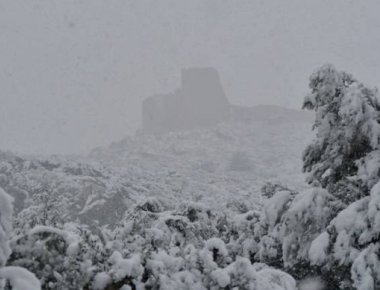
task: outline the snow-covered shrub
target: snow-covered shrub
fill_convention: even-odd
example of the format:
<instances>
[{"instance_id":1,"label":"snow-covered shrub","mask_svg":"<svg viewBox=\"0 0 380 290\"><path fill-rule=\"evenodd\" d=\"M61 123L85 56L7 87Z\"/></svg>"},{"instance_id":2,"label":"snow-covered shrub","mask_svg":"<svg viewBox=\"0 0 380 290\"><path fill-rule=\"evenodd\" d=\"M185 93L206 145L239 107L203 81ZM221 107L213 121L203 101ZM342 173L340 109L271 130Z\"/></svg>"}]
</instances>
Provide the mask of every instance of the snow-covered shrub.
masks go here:
<instances>
[{"instance_id":1,"label":"snow-covered shrub","mask_svg":"<svg viewBox=\"0 0 380 290\"><path fill-rule=\"evenodd\" d=\"M266 200L257 221L252 224L254 236L253 239L255 242L255 246L251 255L253 255L255 260L279 267L283 267L282 246L282 235L281 237L282 230L283 216L289 208L294 198L294 194L292 191L279 189L278 191L274 193L272 197Z\"/></svg>"},{"instance_id":2,"label":"snow-covered shrub","mask_svg":"<svg viewBox=\"0 0 380 290\"><path fill-rule=\"evenodd\" d=\"M284 269L299 279L305 278L314 271L318 274L319 270L311 266L309 260L309 253L310 247L314 239L323 231L339 209L340 209L341 203L325 190L317 188L313 188L299 193L288 190L278 190L272 197L265 201L262 211L258 219L254 224L254 236L251 245L255 245L252 249L254 256L254 260L263 262L276 267Z\"/></svg>"},{"instance_id":3,"label":"snow-covered shrub","mask_svg":"<svg viewBox=\"0 0 380 290\"><path fill-rule=\"evenodd\" d=\"M238 257L234 260L230 259L224 242L218 239L212 239L207 241L203 249L187 246L183 250L174 248L168 251L160 250L142 254L146 257L134 255L124 259L119 252L115 252L111 257L112 262L109 270L96 275L91 289L103 290L108 289L119 289L123 286L127 286L133 289L225 289L232 289L236 286L240 289L281 290L296 290L296 282L290 275L262 264L253 264L246 258Z\"/></svg>"},{"instance_id":4,"label":"snow-covered shrub","mask_svg":"<svg viewBox=\"0 0 380 290\"><path fill-rule=\"evenodd\" d=\"M210 274L217 284L212 289L219 289L223 288L232 289L236 288L241 289L251 289L270 290L274 289L291 290L296 290L296 282L291 276L279 270L260 265L252 265L248 259L244 258L237 258L237 260L226 267L221 269L216 269Z\"/></svg>"},{"instance_id":5,"label":"snow-covered shrub","mask_svg":"<svg viewBox=\"0 0 380 290\"><path fill-rule=\"evenodd\" d=\"M379 255L380 239L380 181L372 188L370 196L361 199L352 203L338 214L330 223L326 230L317 237L313 242L309 251L309 255L311 263L325 266L332 269L340 267L342 268L351 269L352 280L355 286L359 289L377 289L380 285L380 276L378 270L380 266Z\"/></svg>"},{"instance_id":6,"label":"snow-covered shrub","mask_svg":"<svg viewBox=\"0 0 380 290\"><path fill-rule=\"evenodd\" d=\"M11 234L12 228L12 217L13 211L12 198L0 188L0 290L3 290L6 285L10 286L14 290L23 290L27 289L32 290L40 290L41 288L40 282L38 280L32 273L21 267L14 267L5 265L8 259L11 254L11 249L9 245L9 238Z\"/></svg>"},{"instance_id":7,"label":"snow-covered shrub","mask_svg":"<svg viewBox=\"0 0 380 290\"><path fill-rule=\"evenodd\" d=\"M160 212L146 210L146 208L152 209L157 207L150 206L145 208L139 205L127 211L122 222L118 224L113 233L114 244L114 248L118 250L125 255L156 250L160 249L168 251L174 248L181 247L183 248L190 244L199 247L203 245L204 241L212 237L220 235L226 231L225 225L226 221L224 215L219 215L212 212L207 208L198 204L189 204L185 205L179 205L175 210L158 211Z\"/></svg>"},{"instance_id":8,"label":"snow-covered shrub","mask_svg":"<svg viewBox=\"0 0 380 290\"><path fill-rule=\"evenodd\" d=\"M259 221L259 212L251 211L238 215L231 221L224 214L216 213L204 206L194 203L181 204L174 209L170 209L158 199L148 199L127 210L122 220L111 230L93 227L92 229L72 223L63 224L56 227L39 225L33 228L27 227L21 228L12 242L13 251L8 262L13 268L24 267L36 273L42 284L44 289L93 289L100 290L123 289L213 289L226 288L295 290L295 280L286 273L255 262L251 256L254 252L252 240L255 222Z\"/></svg>"},{"instance_id":9,"label":"snow-covered shrub","mask_svg":"<svg viewBox=\"0 0 380 290\"><path fill-rule=\"evenodd\" d=\"M335 214L338 208L336 201L326 190L315 188L297 194L287 210L283 215L281 219L281 225L279 229L281 237L282 247L282 257L285 268L295 267L298 264L302 264L308 260L308 252L312 241L320 234L321 230L325 228L331 219Z\"/></svg>"},{"instance_id":10,"label":"snow-covered shrub","mask_svg":"<svg viewBox=\"0 0 380 290\"><path fill-rule=\"evenodd\" d=\"M33 290L40 290L41 286L40 282L36 277L36 276L24 268L20 267L9 266L0 268L0 289L3 289L1 284L3 279L7 282L6 287L10 286L12 290L26 290L24 289Z\"/></svg>"},{"instance_id":11,"label":"snow-covered shrub","mask_svg":"<svg viewBox=\"0 0 380 290\"><path fill-rule=\"evenodd\" d=\"M135 287L139 284L142 279L142 275L144 274L144 268L141 263L141 259L140 254L137 253L132 255L130 258L123 258L119 252L115 251L108 260L111 264L111 269L108 274L112 278L113 283L120 284L120 286L126 285Z\"/></svg>"},{"instance_id":12,"label":"snow-covered shrub","mask_svg":"<svg viewBox=\"0 0 380 290\"><path fill-rule=\"evenodd\" d=\"M79 289L88 283L95 273L103 270L102 266L108 258L109 254L106 248L105 241L93 234L88 230L72 224L67 224L61 229L45 226L37 226L12 241L12 246L13 252L9 260L9 264L13 266L21 266L35 273L40 280L44 289Z\"/></svg>"},{"instance_id":13,"label":"snow-covered shrub","mask_svg":"<svg viewBox=\"0 0 380 290\"><path fill-rule=\"evenodd\" d=\"M12 229L12 220L11 220L13 212L12 202L12 198L7 194L0 188L0 267L3 267L5 265L8 258L11 253L11 250L9 246L9 237L11 233Z\"/></svg>"},{"instance_id":14,"label":"snow-covered shrub","mask_svg":"<svg viewBox=\"0 0 380 290\"><path fill-rule=\"evenodd\" d=\"M61 227L64 222L79 221L84 224L91 225L98 225L113 224L121 218L127 207L130 195L136 189L117 173L94 162L83 163L71 161L67 158L59 157L50 157L39 159L31 157L21 158L14 154L4 154L0 151L0 183L4 185L4 189L16 200L15 230L32 228L37 225L44 225L56 227Z\"/></svg>"},{"instance_id":15,"label":"snow-covered shrub","mask_svg":"<svg viewBox=\"0 0 380 290\"><path fill-rule=\"evenodd\" d=\"M281 191L287 191L292 192L292 190L285 186L284 185L275 183L268 182L264 184L261 189L261 192L264 197L271 198L276 192Z\"/></svg>"},{"instance_id":16,"label":"snow-covered shrub","mask_svg":"<svg viewBox=\"0 0 380 290\"><path fill-rule=\"evenodd\" d=\"M269 268L263 264L255 265L249 258L238 257L244 253L239 244L244 239L239 239L245 232L249 238L249 232L253 233L253 225L249 223L259 214L249 213L242 215L232 223L226 219L224 215L216 214L209 209L198 204L187 204L179 205L175 210L167 210L154 206L156 202L151 200L148 207L145 202L126 212L125 223L120 223L114 231L112 245L114 252L108 259L105 268L94 276L89 285L89 289L118 289L123 286L139 289L147 288L152 289L214 289L239 287L243 289L295 289L295 281L286 273ZM246 242L247 250L250 243Z\"/></svg>"},{"instance_id":17,"label":"snow-covered shrub","mask_svg":"<svg viewBox=\"0 0 380 290\"><path fill-rule=\"evenodd\" d=\"M304 171L309 172L308 182L317 183L342 200L349 203L363 196L368 195L371 187L380 178L373 173L379 169L378 162L367 163L374 157L372 152L379 150L380 123L380 101L377 89L370 88L357 81L350 75L344 72L338 71L331 65L324 65L310 77L310 85L311 93L305 98L303 108L316 111L316 118L314 127L317 131L317 137L313 143L307 147L303 155L304 165Z\"/></svg>"},{"instance_id":18,"label":"snow-covered shrub","mask_svg":"<svg viewBox=\"0 0 380 290\"><path fill-rule=\"evenodd\" d=\"M30 205L18 213L14 220L15 228L17 232L23 232L29 229L33 228L38 225L57 227L62 226L64 222L64 208L62 205L61 198L54 194L53 194L51 190L42 190L41 192L35 193L31 196L30 201Z\"/></svg>"}]
</instances>

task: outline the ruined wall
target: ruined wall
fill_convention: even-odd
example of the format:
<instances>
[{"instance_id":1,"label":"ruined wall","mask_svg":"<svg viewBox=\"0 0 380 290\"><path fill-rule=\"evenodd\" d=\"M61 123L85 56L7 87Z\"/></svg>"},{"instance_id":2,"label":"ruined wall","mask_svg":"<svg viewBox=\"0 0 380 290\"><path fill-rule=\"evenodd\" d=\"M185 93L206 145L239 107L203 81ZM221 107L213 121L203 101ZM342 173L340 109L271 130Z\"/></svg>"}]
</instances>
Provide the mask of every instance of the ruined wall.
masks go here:
<instances>
[{"instance_id":1,"label":"ruined wall","mask_svg":"<svg viewBox=\"0 0 380 290\"><path fill-rule=\"evenodd\" d=\"M200 128L214 125L229 118L230 110L230 105L221 84L217 71L212 68L193 68L189 69L185 69L181 71L181 88L171 94L163 95L155 95L144 100L143 105L143 131L147 133L162 133Z\"/></svg>"}]
</instances>

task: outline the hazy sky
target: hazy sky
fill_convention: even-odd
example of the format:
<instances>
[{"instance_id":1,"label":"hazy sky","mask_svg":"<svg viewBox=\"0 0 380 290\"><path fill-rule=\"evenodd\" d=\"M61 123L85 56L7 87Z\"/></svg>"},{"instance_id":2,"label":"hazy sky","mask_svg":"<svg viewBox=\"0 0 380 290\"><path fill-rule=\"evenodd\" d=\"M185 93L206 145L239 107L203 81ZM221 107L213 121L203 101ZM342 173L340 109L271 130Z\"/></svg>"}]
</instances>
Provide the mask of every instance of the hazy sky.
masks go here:
<instances>
[{"instance_id":1,"label":"hazy sky","mask_svg":"<svg viewBox=\"0 0 380 290\"><path fill-rule=\"evenodd\" d=\"M140 126L141 100L152 94L169 92L178 87L181 67L212 66L218 69L227 94L232 103L247 105L274 104L299 108L308 85L308 77L313 70L325 62L331 62L339 68L351 72L359 79L371 85L380 85L380 1L320 0L316 1L226 0L134 0L0 0L0 148L26 153L84 153L94 147L119 140Z\"/></svg>"}]
</instances>

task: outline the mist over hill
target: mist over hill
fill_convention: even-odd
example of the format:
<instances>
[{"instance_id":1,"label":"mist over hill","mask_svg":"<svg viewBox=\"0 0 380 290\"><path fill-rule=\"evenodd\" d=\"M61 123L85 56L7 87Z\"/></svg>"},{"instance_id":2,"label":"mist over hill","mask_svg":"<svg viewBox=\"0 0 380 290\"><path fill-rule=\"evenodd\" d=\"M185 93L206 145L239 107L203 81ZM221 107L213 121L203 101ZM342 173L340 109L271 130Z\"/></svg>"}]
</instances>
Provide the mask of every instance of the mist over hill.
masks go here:
<instances>
[{"instance_id":1,"label":"mist over hill","mask_svg":"<svg viewBox=\"0 0 380 290\"><path fill-rule=\"evenodd\" d=\"M63 220L74 220L78 218L84 223L113 224L125 210L144 199L153 197L165 199L173 208L177 204L187 201L200 202L208 206L222 210L228 208L234 211L234 203L248 196L246 207L255 207L261 203L260 188L267 182L281 182L297 189L303 186L303 176L301 172L301 152L311 137L309 115L299 111L270 106L260 106L251 108L237 108L236 119L211 127L161 135L141 134L126 138L107 147L95 149L86 157L67 157L63 156L39 157L18 156L10 152L0 154L0 177L1 186L15 197L16 212L20 212L27 207L40 205L41 201L36 197L43 192L47 193L46 199L54 199Z\"/></svg>"},{"instance_id":2,"label":"mist over hill","mask_svg":"<svg viewBox=\"0 0 380 290\"><path fill-rule=\"evenodd\" d=\"M296 110L291 110L279 107L263 106L250 108L244 108L245 115L239 114L237 118L212 127L157 135L149 134L138 134L133 137L128 137L105 148L99 148L92 151L89 158L122 172L127 176L137 176L141 180L151 178L148 184L157 186L145 191L148 196L159 196L180 202L187 200L200 202L208 206L224 209L228 202L248 197L246 202L253 205L260 203L260 188L267 182L281 182L297 189L304 186L304 178L301 172L301 157L303 149L312 137L310 115ZM254 116L250 117L250 112L255 113L262 112Z\"/></svg>"}]
</instances>

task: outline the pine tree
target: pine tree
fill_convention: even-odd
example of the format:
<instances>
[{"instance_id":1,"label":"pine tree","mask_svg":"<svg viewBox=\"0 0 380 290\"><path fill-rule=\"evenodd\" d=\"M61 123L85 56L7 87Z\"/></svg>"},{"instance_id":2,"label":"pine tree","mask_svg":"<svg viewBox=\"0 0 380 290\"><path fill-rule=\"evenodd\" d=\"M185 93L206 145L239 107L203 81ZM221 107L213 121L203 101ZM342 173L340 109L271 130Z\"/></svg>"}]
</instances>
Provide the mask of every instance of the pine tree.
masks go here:
<instances>
[{"instance_id":1,"label":"pine tree","mask_svg":"<svg viewBox=\"0 0 380 290\"><path fill-rule=\"evenodd\" d=\"M303 156L303 170L309 173L308 182L314 184L318 184L347 204L363 196L369 195L370 189L379 180L378 176L366 176L362 172L373 152L379 150L380 120L380 110L379 95L377 89L370 88L357 81L350 75L344 72L338 71L331 65L327 64L311 75L309 86L312 92L305 97L303 108L316 111L316 119L313 127L316 131L316 140L305 149Z\"/></svg>"}]
</instances>

